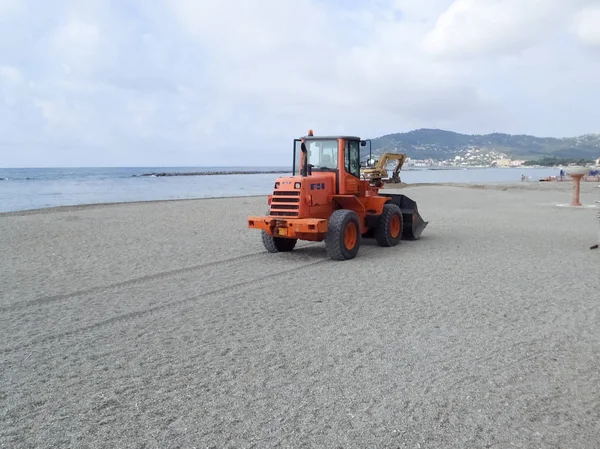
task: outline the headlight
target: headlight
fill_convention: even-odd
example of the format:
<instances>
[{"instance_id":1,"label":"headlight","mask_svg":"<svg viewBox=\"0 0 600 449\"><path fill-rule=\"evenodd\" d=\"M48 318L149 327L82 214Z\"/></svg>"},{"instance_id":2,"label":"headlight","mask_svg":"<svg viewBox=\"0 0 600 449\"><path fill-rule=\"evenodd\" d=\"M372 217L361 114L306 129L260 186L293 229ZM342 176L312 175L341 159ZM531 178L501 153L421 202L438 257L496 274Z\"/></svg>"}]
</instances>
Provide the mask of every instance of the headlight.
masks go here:
<instances>
[{"instance_id":1,"label":"headlight","mask_svg":"<svg viewBox=\"0 0 600 449\"><path fill-rule=\"evenodd\" d=\"M301 184L300 182L296 182L294 186L295 189L299 189L301 188Z\"/></svg>"},{"instance_id":2,"label":"headlight","mask_svg":"<svg viewBox=\"0 0 600 449\"><path fill-rule=\"evenodd\" d=\"M280 184L280 182L275 182L275 184L274 188L277 189L279 188Z\"/></svg>"}]
</instances>

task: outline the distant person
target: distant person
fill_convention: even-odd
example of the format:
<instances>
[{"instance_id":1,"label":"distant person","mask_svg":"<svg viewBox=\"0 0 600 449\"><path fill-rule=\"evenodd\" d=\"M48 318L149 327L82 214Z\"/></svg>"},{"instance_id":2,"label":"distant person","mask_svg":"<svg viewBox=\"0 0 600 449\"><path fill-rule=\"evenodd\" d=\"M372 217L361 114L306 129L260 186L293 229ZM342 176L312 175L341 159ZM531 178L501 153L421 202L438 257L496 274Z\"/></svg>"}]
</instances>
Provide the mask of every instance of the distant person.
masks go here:
<instances>
[{"instance_id":1,"label":"distant person","mask_svg":"<svg viewBox=\"0 0 600 449\"><path fill-rule=\"evenodd\" d=\"M522 175L521 178L521 182L527 181L526 180L526 179L525 175Z\"/></svg>"}]
</instances>

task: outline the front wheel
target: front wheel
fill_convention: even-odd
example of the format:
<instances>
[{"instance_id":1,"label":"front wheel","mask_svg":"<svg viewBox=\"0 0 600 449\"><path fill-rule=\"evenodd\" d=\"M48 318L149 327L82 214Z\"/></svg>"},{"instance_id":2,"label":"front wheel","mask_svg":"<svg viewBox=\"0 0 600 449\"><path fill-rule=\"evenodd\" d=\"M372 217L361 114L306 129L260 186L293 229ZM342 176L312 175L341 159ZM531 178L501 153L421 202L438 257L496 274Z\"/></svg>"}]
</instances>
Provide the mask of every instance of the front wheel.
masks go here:
<instances>
[{"instance_id":1,"label":"front wheel","mask_svg":"<svg viewBox=\"0 0 600 449\"><path fill-rule=\"evenodd\" d=\"M360 247L360 224L358 216L354 211L341 209L334 211L329 220L327 233L325 237L326 250L331 259L336 260L347 260L355 257Z\"/></svg>"},{"instance_id":2,"label":"front wheel","mask_svg":"<svg viewBox=\"0 0 600 449\"><path fill-rule=\"evenodd\" d=\"M403 218L401 210L397 205L388 203L383 206L383 210L377 227L375 231L375 239L379 246L388 247L396 246L401 240L403 228Z\"/></svg>"},{"instance_id":3,"label":"front wheel","mask_svg":"<svg viewBox=\"0 0 600 449\"><path fill-rule=\"evenodd\" d=\"M275 237L270 235L263 230L262 233L262 241L265 248L271 253L284 252L288 252L293 250L297 242L297 239L279 237Z\"/></svg>"}]
</instances>

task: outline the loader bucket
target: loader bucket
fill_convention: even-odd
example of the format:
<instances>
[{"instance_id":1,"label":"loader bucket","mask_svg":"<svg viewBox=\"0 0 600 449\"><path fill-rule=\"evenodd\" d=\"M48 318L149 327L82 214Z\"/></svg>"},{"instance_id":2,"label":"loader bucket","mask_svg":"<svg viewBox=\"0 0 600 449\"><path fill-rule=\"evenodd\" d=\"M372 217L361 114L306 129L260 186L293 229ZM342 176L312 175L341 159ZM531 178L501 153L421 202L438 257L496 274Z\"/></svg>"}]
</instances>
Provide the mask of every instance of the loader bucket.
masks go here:
<instances>
[{"instance_id":1,"label":"loader bucket","mask_svg":"<svg viewBox=\"0 0 600 449\"><path fill-rule=\"evenodd\" d=\"M403 194L383 194L386 196L392 198L391 202L399 206L403 216L403 227L402 238L405 240L414 240L419 239L421 234L428 224L429 223L423 220L418 211L417 203Z\"/></svg>"}]
</instances>

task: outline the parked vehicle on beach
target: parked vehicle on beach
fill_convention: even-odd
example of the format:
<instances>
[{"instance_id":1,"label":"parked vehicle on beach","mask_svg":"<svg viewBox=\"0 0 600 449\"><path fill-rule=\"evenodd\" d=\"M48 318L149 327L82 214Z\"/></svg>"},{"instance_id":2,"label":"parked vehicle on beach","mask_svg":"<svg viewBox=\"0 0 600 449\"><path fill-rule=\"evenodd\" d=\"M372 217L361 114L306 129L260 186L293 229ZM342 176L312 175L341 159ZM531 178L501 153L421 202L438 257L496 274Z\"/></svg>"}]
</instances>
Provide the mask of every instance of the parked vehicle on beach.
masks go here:
<instances>
[{"instance_id":1,"label":"parked vehicle on beach","mask_svg":"<svg viewBox=\"0 0 600 449\"><path fill-rule=\"evenodd\" d=\"M345 260L354 258L358 252L362 238L374 238L379 246L386 247L396 246L402 239L418 239L428 223L421 218L415 201L402 194L378 194L383 184L372 185L368 180L361 179L360 149L367 142L355 136L314 136L312 130L306 136L294 140L293 176L280 177L275 180L273 194L268 196L269 210L267 214L248 217L248 227L260 230L264 246L271 253L292 251L298 240L325 241L328 254L333 260Z\"/></svg>"}]
</instances>

